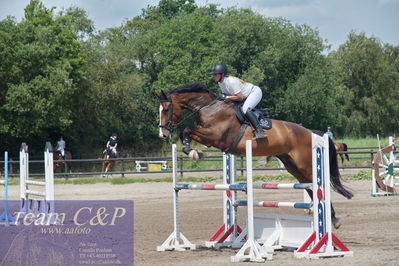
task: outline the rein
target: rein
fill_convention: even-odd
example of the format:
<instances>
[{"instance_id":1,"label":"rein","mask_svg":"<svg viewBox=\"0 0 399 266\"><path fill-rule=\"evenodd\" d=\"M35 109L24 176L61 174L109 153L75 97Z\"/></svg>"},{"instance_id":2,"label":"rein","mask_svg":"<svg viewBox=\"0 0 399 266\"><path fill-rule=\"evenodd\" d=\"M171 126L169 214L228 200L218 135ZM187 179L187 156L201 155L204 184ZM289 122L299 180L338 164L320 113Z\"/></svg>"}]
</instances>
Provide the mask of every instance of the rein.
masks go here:
<instances>
[{"instance_id":1,"label":"rein","mask_svg":"<svg viewBox=\"0 0 399 266\"><path fill-rule=\"evenodd\" d=\"M172 110L168 112L168 121L163 125L159 125L160 128L164 128L168 130L169 132L173 133L173 131L179 127L182 123L200 111L204 108L211 105L212 104L218 100L216 99L213 100L207 104L204 105L199 108L198 108L178 122L176 125L173 125L173 120L172 118L174 114L173 111L173 103L171 106ZM172 100L163 100L163 102L171 102L172 104Z\"/></svg>"}]
</instances>

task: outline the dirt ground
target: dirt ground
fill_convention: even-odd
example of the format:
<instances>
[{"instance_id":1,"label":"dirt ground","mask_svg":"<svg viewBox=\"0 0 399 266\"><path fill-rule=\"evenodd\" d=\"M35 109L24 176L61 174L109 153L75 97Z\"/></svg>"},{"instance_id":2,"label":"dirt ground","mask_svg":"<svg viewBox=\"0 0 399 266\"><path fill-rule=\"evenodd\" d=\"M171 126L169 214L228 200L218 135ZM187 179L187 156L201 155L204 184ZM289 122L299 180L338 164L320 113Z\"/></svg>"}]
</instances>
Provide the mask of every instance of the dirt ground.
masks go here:
<instances>
[{"instance_id":1,"label":"dirt ground","mask_svg":"<svg viewBox=\"0 0 399 266\"><path fill-rule=\"evenodd\" d=\"M222 223L222 191L183 191L179 192L180 204L181 232L193 243L202 246L199 250L179 252L157 252L156 247L162 244L173 230L173 222L172 183L153 183L113 185L107 183L80 185L55 185L55 199L60 200L134 200L134 265L250 265L250 263L230 263L230 257L238 251L229 249L215 250L204 248L204 243ZM355 198L348 200L333 192L332 197L337 215L341 218L343 223L340 229L333 231L348 248L354 252L354 257L320 259L316 260L296 259L291 251L276 251L272 260L264 262L269 265L399 265L399 197L374 197L370 195L371 186L370 181L362 181L352 181L345 183L355 192ZM302 200L302 191L255 190L255 200L298 201ZM296 214L303 214L303 210L277 209L262 209L256 208L254 212L272 212ZM18 200L19 186L11 186L9 193L11 199ZM243 227L246 211L245 207L239 210L239 222Z\"/></svg>"}]
</instances>

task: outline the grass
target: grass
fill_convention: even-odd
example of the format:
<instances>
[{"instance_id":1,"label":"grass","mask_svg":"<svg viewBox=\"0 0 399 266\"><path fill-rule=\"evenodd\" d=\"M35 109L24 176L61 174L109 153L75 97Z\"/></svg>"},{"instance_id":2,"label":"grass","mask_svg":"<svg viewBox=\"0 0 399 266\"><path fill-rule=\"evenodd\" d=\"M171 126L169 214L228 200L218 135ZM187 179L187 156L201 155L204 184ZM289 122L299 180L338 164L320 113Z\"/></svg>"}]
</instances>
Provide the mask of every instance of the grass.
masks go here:
<instances>
[{"instance_id":1,"label":"grass","mask_svg":"<svg viewBox=\"0 0 399 266\"><path fill-rule=\"evenodd\" d=\"M161 182L172 182L172 178L170 177L167 177L163 178L156 179L146 178L134 178L136 179L128 178L115 178L110 180L112 185L113 184L121 184L136 183L140 183ZM197 183L206 182L210 182L221 179L220 177L199 177L201 178L195 177L187 177L185 178L179 178L179 182L181 183L188 182Z\"/></svg>"},{"instance_id":2,"label":"grass","mask_svg":"<svg viewBox=\"0 0 399 266\"><path fill-rule=\"evenodd\" d=\"M55 179L55 184L87 184L104 183L119 184L138 183L161 182L172 182L172 178L168 177L156 179L154 178L112 178L112 179L96 177L88 177L86 178L71 178L67 180L59 178ZM222 169L223 165L221 152L207 152L207 150L216 150L213 148L208 148L200 144L193 142L192 148L204 151L209 156L215 156L219 157L208 160L194 161L186 159L182 161L184 170L207 169ZM356 151L349 148L354 147L378 147L379 144L376 137L369 137L360 139L354 138L338 138L334 140L337 142L345 142L348 146L350 151ZM349 154L350 160L349 162L345 160L343 166L366 166L370 165L371 159L371 154ZM286 181L295 182L295 178L288 174L282 174L277 176L254 176L254 181ZM273 167L278 167L278 162L274 159L267 163L264 156L254 157L253 164L254 168ZM347 180L371 180L371 171L360 171L356 174L347 174L342 177ZM211 182L217 180L221 180L221 177L216 177L208 176L206 177L190 177L180 178L178 182ZM117 164L114 171L130 170L135 170L135 162L128 162L130 163ZM380 137L380 144L382 147L388 145L388 137ZM9 185L19 185L19 179L13 178L9 180ZM241 168L241 159L237 156L237 168ZM181 143L177 143L177 150L181 152ZM238 176L238 181L245 181L245 177ZM342 165L341 160L338 156L339 165ZM243 163L244 168L246 163L244 158ZM180 168L180 159L178 164ZM179 156L183 154L179 152Z\"/></svg>"},{"instance_id":3,"label":"grass","mask_svg":"<svg viewBox=\"0 0 399 266\"><path fill-rule=\"evenodd\" d=\"M333 141L339 142L346 143L349 149L352 147L379 147L379 143L377 139L377 137L367 137L365 138L337 138ZM381 147L387 146L388 144L388 137L381 137L380 135L380 143Z\"/></svg>"},{"instance_id":4,"label":"grass","mask_svg":"<svg viewBox=\"0 0 399 266\"><path fill-rule=\"evenodd\" d=\"M287 181L294 182L297 180L291 175L286 173L275 176L255 176L253 177L253 181L260 181L264 182L277 181ZM238 176L237 179L240 182L244 182L246 181L246 177L244 176Z\"/></svg>"},{"instance_id":5,"label":"grass","mask_svg":"<svg viewBox=\"0 0 399 266\"><path fill-rule=\"evenodd\" d=\"M344 179L347 180L371 180L372 178L371 171L359 171L358 173L354 174L350 174L344 175Z\"/></svg>"},{"instance_id":6,"label":"grass","mask_svg":"<svg viewBox=\"0 0 399 266\"><path fill-rule=\"evenodd\" d=\"M134 183L154 183L152 182L161 183L172 183L172 177L156 178L158 179L150 178L128 178L124 177L112 178L103 178L93 177L91 178L75 178L66 180L64 179L54 179L55 184L77 184L75 185L85 184L110 183L116 185L120 185ZM297 182L295 178L289 174L285 173L275 176L263 176L255 175L253 179L254 182L265 182L278 181L293 182ZM179 182L182 183L188 182L193 183L207 183L215 181L221 181L223 177L219 176L208 176L204 177L187 177L179 178ZM371 171L361 171L356 174L349 174L343 175L343 179L348 180L371 180ZM19 179L14 178L9 180L9 185L19 185ZM243 176L238 176L237 179L238 182L245 182L247 177ZM36 180L39 181L45 181L43 180Z\"/></svg>"}]
</instances>

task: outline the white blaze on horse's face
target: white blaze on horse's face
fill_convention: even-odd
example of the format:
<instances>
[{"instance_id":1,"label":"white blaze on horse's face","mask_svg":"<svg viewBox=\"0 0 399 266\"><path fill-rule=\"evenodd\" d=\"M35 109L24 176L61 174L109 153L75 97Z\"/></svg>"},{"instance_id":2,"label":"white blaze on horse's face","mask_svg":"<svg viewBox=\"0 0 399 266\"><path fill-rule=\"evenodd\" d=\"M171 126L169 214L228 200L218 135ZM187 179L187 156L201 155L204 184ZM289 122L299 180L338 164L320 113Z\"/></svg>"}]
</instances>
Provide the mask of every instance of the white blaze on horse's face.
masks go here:
<instances>
[{"instance_id":1,"label":"white blaze on horse's face","mask_svg":"<svg viewBox=\"0 0 399 266\"><path fill-rule=\"evenodd\" d=\"M166 139L171 137L170 131L165 128L166 127L161 127L162 125L165 126L167 123L167 114L165 114L165 110L162 105L161 103L159 106L159 137L163 139ZM165 123L162 123L163 122Z\"/></svg>"}]
</instances>

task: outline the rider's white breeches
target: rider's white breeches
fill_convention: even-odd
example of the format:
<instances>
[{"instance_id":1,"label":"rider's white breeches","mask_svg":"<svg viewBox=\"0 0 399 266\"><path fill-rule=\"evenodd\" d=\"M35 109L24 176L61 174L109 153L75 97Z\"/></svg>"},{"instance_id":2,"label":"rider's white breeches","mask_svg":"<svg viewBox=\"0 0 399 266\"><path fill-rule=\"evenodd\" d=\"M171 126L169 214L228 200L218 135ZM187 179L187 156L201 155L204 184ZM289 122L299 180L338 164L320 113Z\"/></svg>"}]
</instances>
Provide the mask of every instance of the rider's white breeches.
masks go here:
<instances>
[{"instance_id":1,"label":"rider's white breeches","mask_svg":"<svg viewBox=\"0 0 399 266\"><path fill-rule=\"evenodd\" d=\"M250 107L252 109L256 107L257 104L261 101L262 97L262 91L258 86L254 86L251 93L248 96L245 100L244 105L243 103L242 110L245 115L247 111Z\"/></svg>"},{"instance_id":2,"label":"rider's white breeches","mask_svg":"<svg viewBox=\"0 0 399 266\"><path fill-rule=\"evenodd\" d=\"M65 151L66 150L62 149L57 151L61 152L60 153L62 157L65 157Z\"/></svg>"}]
</instances>

